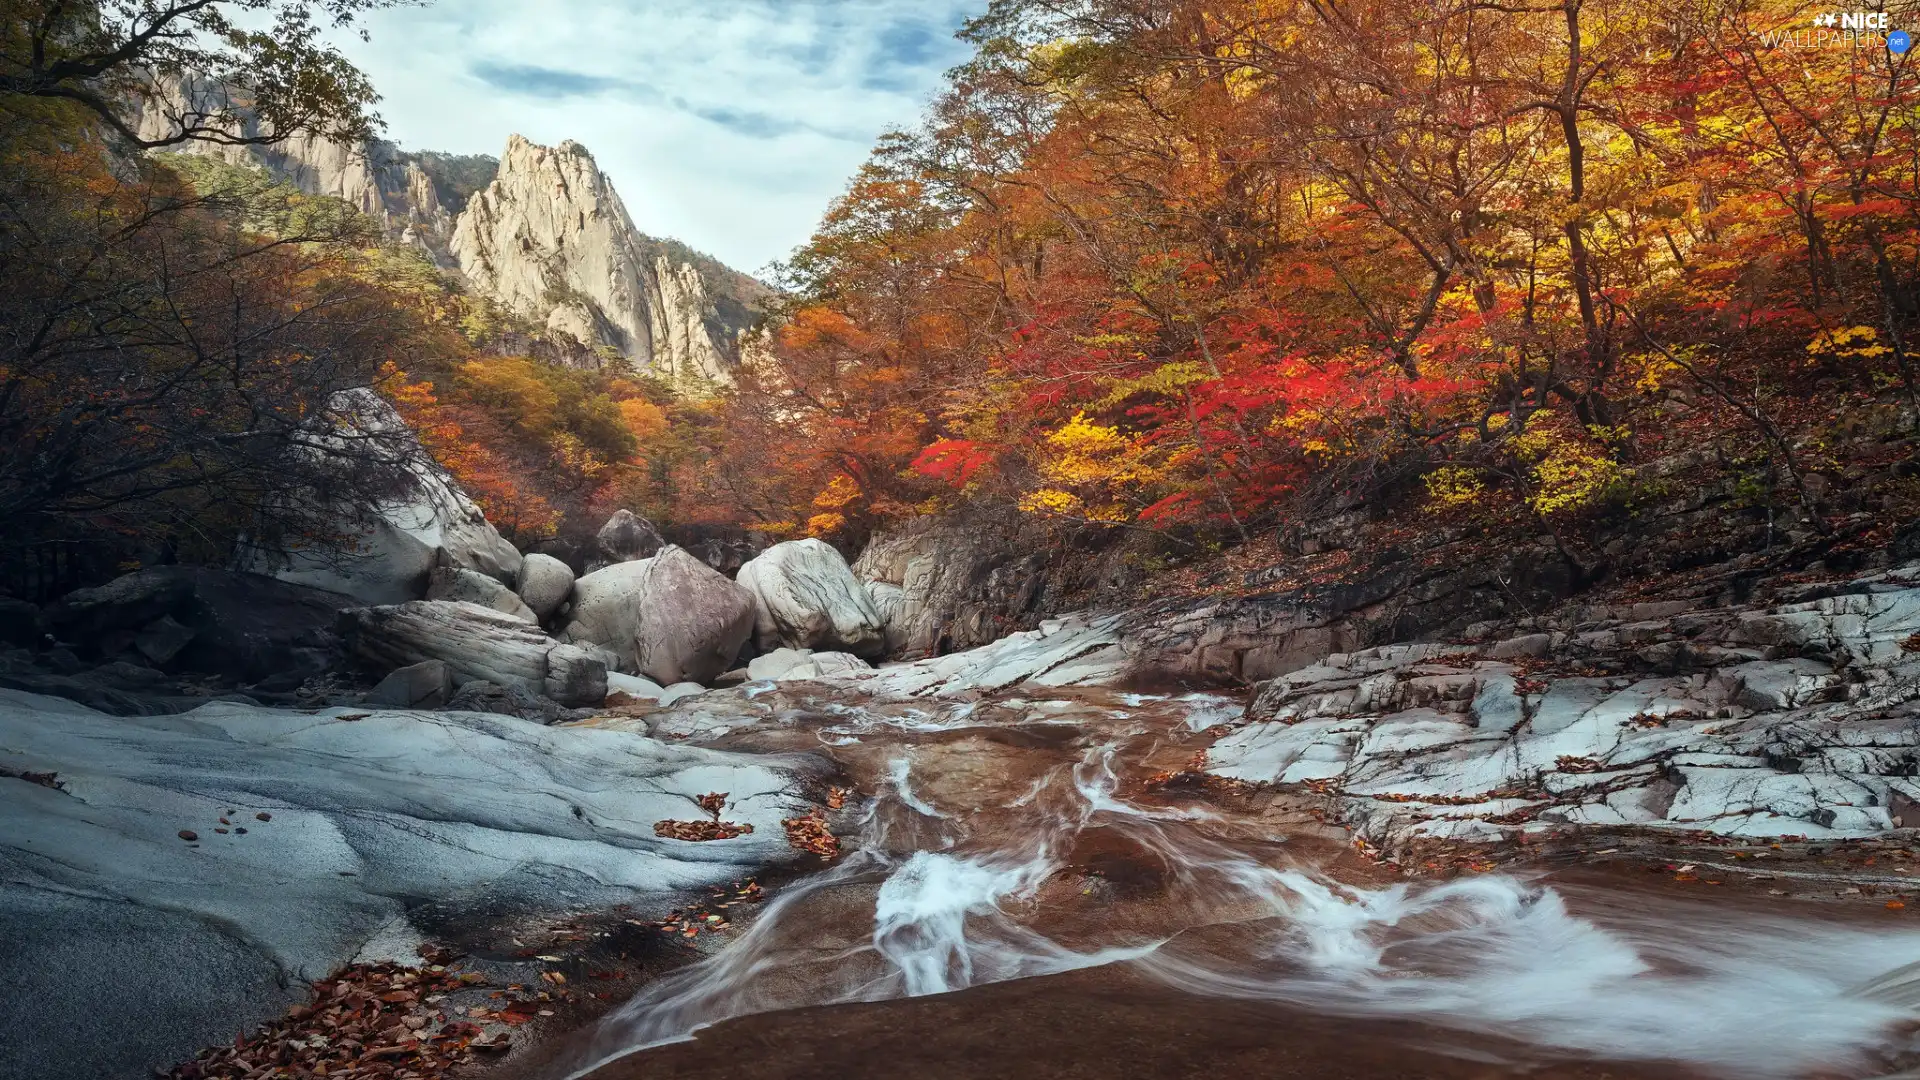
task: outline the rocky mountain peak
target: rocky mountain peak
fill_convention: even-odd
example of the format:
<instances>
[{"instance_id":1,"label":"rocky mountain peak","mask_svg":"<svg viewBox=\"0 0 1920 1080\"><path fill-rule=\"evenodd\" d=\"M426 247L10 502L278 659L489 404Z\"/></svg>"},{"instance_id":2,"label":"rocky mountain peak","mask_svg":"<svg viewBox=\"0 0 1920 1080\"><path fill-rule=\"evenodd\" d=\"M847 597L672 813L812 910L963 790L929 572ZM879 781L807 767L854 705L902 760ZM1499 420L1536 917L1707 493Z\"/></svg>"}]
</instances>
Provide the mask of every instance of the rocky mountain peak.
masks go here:
<instances>
[{"instance_id":1,"label":"rocky mountain peak","mask_svg":"<svg viewBox=\"0 0 1920 1080\"><path fill-rule=\"evenodd\" d=\"M584 146L570 140L548 148L516 134L509 138L494 181L471 199L456 224L450 250L469 282L522 315L544 322L548 330L616 351L636 365L673 378L724 381L738 356L738 336L751 321L751 306L765 288L691 252L643 235L634 225L618 193Z\"/></svg>"},{"instance_id":2,"label":"rocky mountain peak","mask_svg":"<svg viewBox=\"0 0 1920 1080\"><path fill-rule=\"evenodd\" d=\"M547 147L514 133L500 158L408 152L379 140L353 146L303 135L264 147L190 143L182 150L262 168L309 194L338 197L379 222L393 241L421 247L443 268L463 274L472 288L544 327L548 335L570 337L599 352L616 354L637 367L683 382L726 382L739 358L741 342L769 293L767 286L679 243L647 236L637 229L613 186L585 146L570 139ZM218 86L162 76L142 103L136 127L143 137L161 137L177 127L179 117L195 111L230 111L236 129L257 134L259 123Z\"/></svg>"}]
</instances>

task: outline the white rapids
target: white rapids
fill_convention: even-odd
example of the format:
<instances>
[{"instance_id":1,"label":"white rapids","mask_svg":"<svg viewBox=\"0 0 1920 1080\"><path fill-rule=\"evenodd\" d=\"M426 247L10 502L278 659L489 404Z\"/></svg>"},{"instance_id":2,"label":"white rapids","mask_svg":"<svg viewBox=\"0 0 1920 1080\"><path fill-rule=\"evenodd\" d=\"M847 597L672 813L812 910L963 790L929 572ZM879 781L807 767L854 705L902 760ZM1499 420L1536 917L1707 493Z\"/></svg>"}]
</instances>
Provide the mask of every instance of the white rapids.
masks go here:
<instances>
[{"instance_id":1,"label":"white rapids","mask_svg":"<svg viewBox=\"0 0 1920 1080\"><path fill-rule=\"evenodd\" d=\"M1365 888L1337 881L1275 838L1255 838L1211 810L1153 805L1122 798L1118 764L1139 741L1158 739L1150 724L1126 717L1063 748L1039 775L1008 776L990 808L945 805L924 758L899 745L900 722L850 723L836 716L836 735L882 748L876 795L844 861L780 891L744 934L716 955L654 983L605 1020L566 1066L572 1077L727 1019L779 1009L946 993L990 983L1121 963L1184 994L1267 1001L1346 1016L1403 1019L1486 1035L1571 1058L1680 1063L1701 1075L1746 1080L1884 1076L1888 1054L1920 1049L1907 1041L1920 1025L1920 934L1503 874ZM1154 894L1110 915L1071 910L1081 891L1066 882L1083 846L1127 850L1134 863L1153 868ZM925 727L950 736L964 717ZM1056 724L1060 710L1037 711Z\"/></svg>"}]
</instances>

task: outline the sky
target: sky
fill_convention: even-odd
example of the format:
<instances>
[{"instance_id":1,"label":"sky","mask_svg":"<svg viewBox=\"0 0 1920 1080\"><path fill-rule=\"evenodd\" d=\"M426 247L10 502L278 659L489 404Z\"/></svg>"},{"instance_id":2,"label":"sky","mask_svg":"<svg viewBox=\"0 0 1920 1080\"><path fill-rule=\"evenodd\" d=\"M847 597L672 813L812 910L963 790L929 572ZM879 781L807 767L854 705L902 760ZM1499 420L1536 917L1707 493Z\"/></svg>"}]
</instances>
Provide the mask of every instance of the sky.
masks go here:
<instances>
[{"instance_id":1,"label":"sky","mask_svg":"<svg viewBox=\"0 0 1920 1080\"><path fill-rule=\"evenodd\" d=\"M643 232L680 240L741 270L756 273L806 241L831 199L840 194L882 130L914 124L966 48L951 36L964 20L984 9L986 0L439 0L430 6L378 10L362 20L372 40L342 39L341 48L374 81L388 138L408 149L499 155L512 132L547 145L571 138L589 148Z\"/></svg>"}]
</instances>

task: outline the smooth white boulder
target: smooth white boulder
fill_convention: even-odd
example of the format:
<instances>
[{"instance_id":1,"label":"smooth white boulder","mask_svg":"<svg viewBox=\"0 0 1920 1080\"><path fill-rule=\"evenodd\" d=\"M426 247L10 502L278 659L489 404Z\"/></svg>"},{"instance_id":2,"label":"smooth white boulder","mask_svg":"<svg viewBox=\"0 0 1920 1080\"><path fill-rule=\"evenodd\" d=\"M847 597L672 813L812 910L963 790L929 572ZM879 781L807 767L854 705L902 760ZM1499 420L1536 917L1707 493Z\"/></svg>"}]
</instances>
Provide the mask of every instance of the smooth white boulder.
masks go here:
<instances>
[{"instance_id":1,"label":"smooth white boulder","mask_svg":"<svg viewBox=\"0 0 1920 1080\"><path fill-rule=\"evenodd\" d=\"M7 1076L145 1077L280 1014L319 979L370 948L405 957L434 927L412 923L415 908L468 925L564 910L599 909L725 884L795 858L780 821L807 812L803 788L819 770L813 759L783 755L777 763L600 728L556 727L490 714L332 709L311 713L219 702L173 717L112 717L66 701L0 690L0 739L8 769L57 774L58 788L0 777L1 926L0 1015L7 1017ZM727 817L755 830L732 840L694 843L654 836L655 821L689 818L694 798L715 791L729 793Z\"/></svg>"},{"instance_id":2,"label":"smooth white boulder","mask_svg":"<svg viewBox=\"0 0 1920 1080\"><path fill-rule=\"evenodd\" d=\"M827 678L840 678L862 675L872 672L873 668L866 661L849 653L825 651L812 653L803 660L773 677L776 682L798 681Z\"/></svg>"},{"instance_id":3,"label":"smooth white boulder","mask_svg":"<svg viewBox=\"0 0 1920 1080\"><path fill-rule=\"evenodd\" d=\"M559 559L540 553L527 554L523 559L516 587L517 594L538 620L545 620L556 612L568 600L574 585L575 575L570 567Z\"/></svg>"},{"instance_id":4,"label":"smooth white boulder","mask_svg":"<svg viewBox=\"0 0 1920 1080\"><path fill-rule=\"evenodd\" d=\"M743 566L735 580L754 595L756 644L765 652L781 646L850 652L861 656L878 656L885 650L885 626L868 593L839 552L821 540L810 538L777 544Z\"/></svg>"},{"instance_id":5,"label":"smooth white boulder","mask_svg":"<svg viewBox=\"0 0 1920 1080\"><path fill-rule=\"evenodd\" d=\"M610 671L606 675L608 694L621 693L633 698L659 701L667 690L646 677Z\"/></svg>"},{"instance_id":6,"label":"smooth white boulder","mask_svg":"<svg viewBox=\"0 0 1920 1080\"><path fill-rule=\"evenodd\" d=\"M748 678L752 681L761 681L777 679L793 668L802 664L812 655L811 650L786 648L782 647L753 658L747 665Z\"/></svg>"},{"instance_id":7,"label":"smooth white boulder","mask_svg":"<svg viewBox=\"0 0 1920 1080\"><path fill-rule=\"evenodd\" d=\"M479 508L415 441L393 407L368 388L342 391L335 411L350 428L385 434L406 433L407 458L399 463L414 477L415 491L379 509L373 521L351 539L352 551L338 554L303 550L275 551L257 549L246 556L244 569L265 572L284 580L345 594L369 605L397 604L424 597L433 568L447 566L476 571L503 582L513 581L523 561L519 552L494 529Z\"/></svg>"},{"instance_id":8,"label":"smooth white boulder","mask_svg":"<svg viewBox=\"0 0 1920 1080\"><path fill-rule=\"evenodd\" d=\"M1121 644L1121 617L1112 615L1096 616L1081 613L1047 621L1034 630L1017 633L976 649L911 662L891 664L866 672L840 672L837 677L859 679L857 686L874 694L891 697L948 696L1003 689L1020 684L1055 687L1104 685L1117 681L1126 675L1129 663Z\"/></svg>"},{"instance_id":9,"label":"smooth white boulder","mask_svg":"<svg viewBox=\"0 0 1920 1080\"><path fill-rule=\"evenodd\" d=\"M707 688L699 683L689 682L681 682L668 687L664 690L659 698L659 704L664 707L684 699L699 696L707 692Z\"/></svg>"},{"instance_id":10,"label":"smooth white boulder","mask_svg":"<svg viewBox=\"0 0 1920 1080\"><path fill-rule=\"evenodd\" d=\"M753 595L680 548L669 546L651 559L619 563L580 578L575 584L571 619L562 636L571 643L605 649L616 658L616 670L645 676L665 686L684 681L705 682L730 668L753 628Z\"/></svg>"},{"instance_id":11,"label":"smooth white boulder","mask_svg":"<svg viewBox=\"0 0 1920 1080\"><path fill-rule=\"evenodd\" d=\"M507 614L532 625L538 625L538 615L514 591L496 579L474 571L440 566L430 576L426 599L468 602Z\"/></svg>"}]
</instances>

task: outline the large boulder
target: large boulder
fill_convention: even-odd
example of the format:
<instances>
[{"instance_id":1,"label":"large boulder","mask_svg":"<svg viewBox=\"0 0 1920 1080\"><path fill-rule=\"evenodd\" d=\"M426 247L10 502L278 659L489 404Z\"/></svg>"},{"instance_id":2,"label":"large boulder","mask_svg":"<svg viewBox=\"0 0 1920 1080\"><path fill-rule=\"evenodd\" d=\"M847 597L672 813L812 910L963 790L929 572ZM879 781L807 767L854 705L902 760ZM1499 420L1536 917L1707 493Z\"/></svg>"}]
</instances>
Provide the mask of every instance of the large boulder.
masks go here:
<instances>
[{"instance_id":1,"label":"large boulder","mask_svg":"<svg viewBox=\"0 0 1920 1080\"><path fill-rule=\"evenodd\" d=\"M431 574L426 599L460 601L475 604L508 614L530 624L538 624L538 615L514 591L495 579L474 571L448 567L438 567Z\"/></svg>"},{"instance_id":2,"label":"large boulder","mask_svg":"<svg viewBox=\"0 0 1920 1080\"><path fill-rule=\"evenodd\" d=\"M597 567L650 558L660 551L665 544L659 533L649 521L623 508L615 512L596 535Z\"/></svg>"},{"instance_id":3,"label":"large boulder","mask_svg":"<svg viewBox=\"0 0 1920 1080\"><path fill-rule=\"evenodd\" d=\"M575 578L573 571L566 563L549 555L534 553L524 556L516 589L520 598L539 620L545 620L559 610L571 594Z\"/></svg>"},{"instance_id":4,"label":"large boulder","mask_svg":"<svg viewBox=\"0 0 1920 1080\"><path fill-rule=\"evenodd\" d=\"M479 508L410 437L406 459L401 463L413 477L414 492L379 508L372 522L351 539L350 550L337 552L301 549L292 551L255 550L247 556L246 567L292 582L343 593L367 605L397 604L424 597L432 570L441 565L470 570L510 583L520 571L521 554L493 528ZM352 402L339 410L361 427L384 434L407 431L404 423L391 406L368 389L343 392Z\"/></svg>"},{"instance_id":5,"label":"large boulder","mask_svg":"<svg viewBox=\"0 0 1920 1080\"><path fill-rule=\"evenodd\" d=\"M879 656L885 649L884 624L869 595L839 552L821 540L811 538L777 544L741 568L736 580L754 595L756 646L765 652L780 647L842 651L864 656Z\"/></svg>"},{"instance_id":6,"label":"large boulder","mask_svg":"<svg viewBox=\"0 0 1920 1080\"><path fill-rule=\"evenodd\" d=\"M354 604L350 597L254 574L203 567L165 566L141 570L97 587L79 590L60 599L43 613L45 625L60 640L76 646L82 654L102 658L134 655L144 664L166 671L212 675L247 684L269 680L290 687L333 666L340 644L334 633L339 611Z\"/></svg>"},{"instance_id":7,"label":"large boulder","mask_svg":"<svg viewBox=\"0 0 1920 1080\"><path fill-rule=\"evenodd\" d=\"M617 671L643 675L665 686L685 681L706 682L730 668L754 626L754 595L680 548L669 545L651 559L619 563L583 577L575 583L572 618L562 635L567 642L611 652Z\"/></svg>"},{"instance_id":8,"label":"large boulder","mask_svg":"<svg viewBox=\"0 0 1920 1080\"><path fill-rule=\"evenodd\" d=\"M525 620L479 605L458 601L413 601L405 604L352 610L343 613L341 623L352 656L376 670L391 670L433 659L445 661L457 682L477 680L544 696L566 706L599 705L606 695L605 665L597 656L550 638Z\"/></svg>"}]
</instances>

